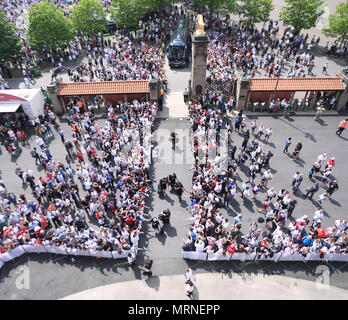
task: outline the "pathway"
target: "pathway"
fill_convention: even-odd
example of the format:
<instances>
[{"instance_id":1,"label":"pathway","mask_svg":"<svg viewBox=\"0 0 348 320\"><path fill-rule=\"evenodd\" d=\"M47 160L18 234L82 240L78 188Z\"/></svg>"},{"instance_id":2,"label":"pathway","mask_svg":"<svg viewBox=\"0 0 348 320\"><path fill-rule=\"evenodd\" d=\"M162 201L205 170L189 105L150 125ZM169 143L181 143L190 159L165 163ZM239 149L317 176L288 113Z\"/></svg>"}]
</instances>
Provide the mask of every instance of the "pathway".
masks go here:
<instances>
[{"instance_id":1,"label":"pathway","mask_svg":"<svg viewBox=\"0 0 348 320\"><path fill-rule=\"evenodd\" d=\"M290 299L301 300L322 300L326 299L335 300L343 300L347 299L347 291L343 289L307 280L290 278L276 275L266 276L262 274L250 275L243 275L229 272L225 274L209 273L193 275L193 280L195 287L193 294L193 300L252 300L256 299L269 300L286 300ZM190 299L185 294L186 287L183 275L175 275L171 276L163 276L159 277L155 276L147 280L137 280L111 284L83 291L63 298L63 300L85 300L89 299L98 300L176 300ZM218 288L223 288L223 290L218 290Z\"/></svg>"}]
</instances>

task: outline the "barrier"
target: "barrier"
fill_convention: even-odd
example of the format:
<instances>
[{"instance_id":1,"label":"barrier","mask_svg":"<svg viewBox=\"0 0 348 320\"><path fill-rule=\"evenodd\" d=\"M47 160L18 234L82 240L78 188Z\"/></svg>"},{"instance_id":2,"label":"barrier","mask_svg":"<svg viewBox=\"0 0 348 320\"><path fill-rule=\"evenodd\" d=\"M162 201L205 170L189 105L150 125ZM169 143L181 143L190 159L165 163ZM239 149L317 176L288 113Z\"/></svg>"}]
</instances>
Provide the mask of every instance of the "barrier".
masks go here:
<instances>
[{"instance_id":1,"label":"barrier","mask_svg":"<svg viewBox=\"0 0 348 320\"><path fill-rule=\"evenodd\" d=\"M112 257L112 252L108 251L95 251L91 252L90 250L90 255L93 256L100 258L110 258L112 259L113 255Z\"/></svg>"},{"instance_id":2,"label":"barrier","mask_svg":"<svg viewBox=\"0 0 348 320\"><path fill-rule=\"evenodd\" d=\"M280 253L276 253L275 255L274 253L272 257L269 256L267 257L263 254L259 257L256 256L255 262L256 261L270 261L277 262L280 258L282 254Z\"/></svg>"},{"instance_id":3,"label":"barrier","mask_svg":"<svg viewBox=\"0 0 348 320\"><path fill-rule=\"evenodd\" d=\"M11 254L10 252L6 252L2 254L1 255L1 261L6 262L11 261L13 259Z\"/></svg>"},{"instance_id":4,"label":"barrier","mask_svg":"<svg viewBox=\"0 0 348 320\"><path fill-rule=\"evenodd\" d=\"M280 261L304 261L305 259L305 257L301 254L297 253L293 254L285 254L283 253L279 260Z\"/></svg>"},{"instance_id":5,"label":"barrier","mask_svg":"<svg viewBox=\"0 0 348 320\"><path fill-rule=\"evenodd\" d=\"M47 253L47 252L44 246L40 245L22 245L23 250L27 253Z\"/></svg>"},{"instance_id":6,"label":"barrier","mask_svg":"<svg viewBox=\"0 0 348 320\"><path fill-rule=\"evenodd\" d=\"M68 254L65 248L56 247L52 247L54 248L54 253L59 254L66 255Z\"/></svg>"},{"instance_id":7,"label":"barrier","mask_svg":"<svg viewBox=\"0 0 348 320\"><path fill-rule=\"evenodd\" d=\"M89 256L91 255L89 250L84 250L73 248L69 248L66 250L68 255L81 256Z\"/></svg>"},{"instance_id":8,"label":"barrier","mask_svg":"<svg viewBox=\"0 0 348 320\"><path fill-rule=\"evenodd\" d=\"M118 251L114 251L110 254L112 254L112 258L114 259L118 259L127 258L129 253L131 253L131 250L123 250L123 251L119 253Z\"/></svg>"},{"instance_id":9,"label":"barrier","mask_svg":"<svg viewBox=\"0 0 348 320\"><path fill-rule=\"evenodd\" d=\"M236 253L236 252L232 254L231 260L240 261L245 261L245 253Z\"/></svg>"},{"instance_id":10,"label":"barrier","mask_svg":"<svg viewBox=\"0 0 348 320\"><path fill-rule=\"evenodd\" d=\"M25 254L25 252L22 246L19 246L15 248L10 251L10 253L13 259L14 259Z\"/></svg>"},{"instance_id":11,"label":"barrier","mask_svg":"<svg viewBox=\"0 0 348 320\"><path fill-rule=\"evenodd\" d=\"M251 253L249 254L245 254L244 260L248 261L255 260L256 254L257 253Z\"/></svg>"},{"instance_id":12,"label":"barrier","mask_svg":"<svg viewBox=\"0 0 348 320\"><path fill-rule=\"evenodd\" d=\"M185 259L196 260L207 260L207 253L203 252L189 251L183 251L183 254Z\"/></svg>"},{"instance_id":13,"label":"barrier","mask_svg":"<svg viewBox=\"0 0 348 320\"><path fill-rule=\"evenodd\" d=\"M53 253L56 254L55 247L49 246L44 246L46 251L49 253Z\"/></svg>"},{"instance_id":14,"label":"barrier","mask_svg":"<svg viewBox=\"0 0 348 320\"><path fill-rule=\"evenodd\" d=\"M341 261L348 262L348 255L346 254L329 254L327 258L328 261Z\"/></svg>"},{"instance_id":15,"label":"barrier","mask_svg":"<svg viewBox=\"0 0 348 320\"><path fill-rule=\"evenodd\" d=\"M325 261L327 260L327 256L324 256L324 258L320 258L320 256L315 254L308 254L305 258L304 260L307 261Z\"/></svg>"},{"instance_id":16,"label":"barrier","mask_svg":"<svg viewBox=\"0 0 348 320\"><path fill-rule=\"evenodd\" d=\"M218 253L208 254L208 261L229 261L231 258L231 254L227 252L225 256L222 255Z\"/></svg>"}]
</instances>

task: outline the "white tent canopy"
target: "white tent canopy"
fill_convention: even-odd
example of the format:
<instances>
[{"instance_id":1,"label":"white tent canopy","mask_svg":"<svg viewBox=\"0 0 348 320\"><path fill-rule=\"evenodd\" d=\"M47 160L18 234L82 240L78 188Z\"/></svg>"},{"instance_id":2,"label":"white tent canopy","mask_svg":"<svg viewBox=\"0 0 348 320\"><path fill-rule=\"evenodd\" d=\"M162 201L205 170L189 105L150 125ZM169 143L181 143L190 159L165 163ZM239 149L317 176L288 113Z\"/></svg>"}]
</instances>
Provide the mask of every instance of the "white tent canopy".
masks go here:
<instances>
[{"instance_id":1,"label":"white tent canopy","mask_svg":"<svg viewBox=\"0 0 348 320\"><path fill-rule=\"evenodd\" d=\"M44 97L40 89L11 89L9 90L0 90L0 107L1 113L8 112L14 112L18 109L20 105L22 106L24 111L31 120L43 113L44 107Z\"/></svg>"},{"instance_id":2,"label":"white tent canopy","mask_svg":"<svg viewBox=\"0 0 348 320\"><path fill-rule=\"evenodd\" d=\"M21 105L20 103L4 103L0 104L0 113L9 113L16 112L17 110Z\"/></svg>"}]
</instances>

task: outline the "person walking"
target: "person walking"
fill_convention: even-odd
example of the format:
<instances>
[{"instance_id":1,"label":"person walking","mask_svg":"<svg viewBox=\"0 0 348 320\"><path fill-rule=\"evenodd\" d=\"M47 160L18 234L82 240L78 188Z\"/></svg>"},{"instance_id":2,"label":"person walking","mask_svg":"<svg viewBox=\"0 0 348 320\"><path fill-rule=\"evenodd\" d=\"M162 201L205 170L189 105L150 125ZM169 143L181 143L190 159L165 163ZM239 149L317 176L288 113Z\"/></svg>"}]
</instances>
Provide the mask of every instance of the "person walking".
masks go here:
<instances>
[{"instance_id":1,"label":"person walking","mask_svg":"<svg viewBox=\"0 0 348 320\"><path fill-rule=\"evenodd\" d=\"M337 129L336 133L339 137L346 128L348 121L348 119L344 119L346 120L343 120L340 122L338 130Z\"/></svg>"},{"instance_id":2,"label":"person walking","mask_svg":"<svg viewBox=\"0 0 348 320\"><path fill-rule=\"evenodd\" d=\"M294 152L293 150L293 155L292 160L297 160L299 156L300 151L302 148L303 147L301 142L299 142L295 147Z\"/></svg>"},{"instance_id":3,"label":"person walking","mask_svg":"<svg viewBox=\"0 0 348 320\"><path fill-rule=\"evenodd\" d=\"M186 104L188 100L188 90L186 87L183 93L184 101L185 105Z\"/></svg>"},{"instance_id":4,"label":"person walking","mask_svg":"<svg viewBox=\"0 0 348 320\"><path fill-rule=\"evenodd\" d=\"M318 121L320 118L323 112L324 110L325 112L325 109L323 105L321 103L321 105L317 107L317 110L316 115L314 119L316 121Z\"/></svg>"},{"instance_id":5,"label":"person walking","mask_svg":"<svg viewBox=\"0 0 348 320\"><path fill-rule=\"evenodd\" d=\"M288 151L288 149L292 142L292 138L290 136L287 140L286 138L285 145L285 147L283 151L283 153L287 153Z\"/></svg>"},{"instance_id":6,"label":"person walking","mask_svg":"<svg viewBox=\"0 0 348 320\"><path fill-rule=\"evenodd\" d=\"M191 268L187 268L186 270L185 277L185 283L188 284L188 283L191 279L192 275L192 270Z\"/></svg>"},{"instance_id":7,"label":"person walking","mask_svg":"<svg viewBox=\"0 0 348 320\"><path fill-rule=\"evenodd\" d=\"M328 63L326 62L323 67L322 73L328 74L327 73Z\"/></svg>"},{"instance_id":8,"label":"person walking","mask_svg":"<svg viewBox=\"0 0 348 320\"><path fill-rule=\"evenodd\" d=\"M152 275L152 273L151 268L152 270L153 261L152 259L148 259L144 261L144 265L143 269L144 267L143 275L147 276L149 279Z\"/></svg>"},{"instance_id":9,"label":"person walking","mask_svg":"<svg viewBox=\"0 0 348 320\"><path fill-rule=\"evenodd\" d=\"M327 193L330 198L332 194L339 189L338 185L337 180L333 180L335 181L330 181L328 184Z\"/></svg>"},{"instance_id":10,"label":"person walking","mask_svg":"<svg viewBox=\"0 0 348 320\"><path fill-rule=\"evenodd\" d=\"M309 199L312 199L313 195L319 190L319 183L315 183L312 187L306 189L307 193L305 194L305 198L308 197L309 193L310 194Z\"/></svg>"},{"instance_id":11,"label":"person walking","mask_svg":"<svg viewBox=\"0 0 348 320\"><path fill-rule=\"evenodd\" d=\"M190 280L189 279L186 289L186 295L191 298L193 293L194 285L192 281Z\"/></svg>"},{"instance_id":12,"label":"person walking","mask_svg":"<svg viewBox=\"0 0 348 320\"><path fill-rule=\"evenodd\" d=\"M38 165L38 161L40 165L41 164L41 160L39 155L35 147L34 146L33 150L30 151L32 152L30 152L33 158L35 158L35 164Z\"/></svg>"},{"instance_id":13,"label":"person walking","mask_svg":"<svg viewBox=\"0 0 348 320\"><path fill-rule=\"evenodd\" d=\"M64 136L63 131L59 126L58 131L58 132L61 138L63 144L64 142L65 144L65 140Z\"/></svg>"}]
</instances>

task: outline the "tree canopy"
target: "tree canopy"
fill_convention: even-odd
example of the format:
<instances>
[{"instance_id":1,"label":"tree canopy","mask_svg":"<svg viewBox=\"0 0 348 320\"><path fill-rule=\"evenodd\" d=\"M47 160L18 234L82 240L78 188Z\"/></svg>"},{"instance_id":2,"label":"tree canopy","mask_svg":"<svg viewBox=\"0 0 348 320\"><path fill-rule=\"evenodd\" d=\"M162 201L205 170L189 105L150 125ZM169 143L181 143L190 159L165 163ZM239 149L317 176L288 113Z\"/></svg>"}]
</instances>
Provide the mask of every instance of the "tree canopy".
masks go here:
<instances>
[{"instance_id":1,"label":"tree canopy","mask_svg":"<svg viewBox=\"0 0 348 320\"><path fill-rule=\"evenodd\" d=\"M334 14L330 14L329 18L328 23L323 29L323 31L325 35L331 37L336 38L342 43L343 41L348 39L348 2L342 2L337 5L336 10Z\"/></svg>"},{"instance_id":2,"label":"tree canopy","mask_svg":"<svg viewBox=\"0 0 348 320\"><path fill-rule=\"evenodd\" d=\"M8 20L3 12L0 12L0 63L8 62L16 56L20 55L21 46L19 37L16 34L15 28L11 24L9 20Z\"/></svg>"},{"instance_id":3,"label":"tree canopy","mask_svg":"<svg viewBox=\"0 0 348 320\"><path fill-rule=\"evenodd\" d=\"M230 11L228 12L234 12L235 10L235 0L195 0L194 3L199 6L201 7L206 6L209 8L210 18L214 12L215 14L218 9L222 9L224 8L228 10Z\"/></svg>"},{"instance_id":4,"label":"tree canopy","mask_svg":"<svg viewBox=\"0 0 348 320\"><path fill-rule=\"evenodd\" d=\"M323 7L324 3L324 0L284 0L287 5L282 8L280 14L280 19L287 25L291 25L295 28L295 32L297 33L304 29L306 30L315 27L318 17L324 13Z\"/></svg>"},{"instance_id":5,"label":"tree canopy","mask_svg":"<svg viewBox=\"0 0 348 320\"><path fill-rule=\"evenodd\" d=\"M238 13L246 24L253 25L260 22L265 22L269 20L270 14L274 7L272 0L240 0L237 4L237 11Z\"/></svg>"},{"instance_id":6,"label":"tree canopy","mask_svg":"<svg viewBox=\"0 0 348 320\"><path fill-rule=\"evenodd\" d=\"M102 31L107 31L107 24L106 13L104 10L104 6L97 0L80 0L79 3L74 6L71 13L71 20L75 30L82 33L86 35L92 35Z\"/></svg>"},{"instance_id":7,"label":"tree canopy","mask_svg":"<svg viewBox=\"0 0 348 320\"><path fill-rule=\"evenodd\" d=\"M54 49L58 49L62 47L72 40L74 35L73 35L71 23L69 21L64 15L63 11L57 8L56 5L46 0L40 3L36 3L29 11L29 25L27 33L28 42L31 47L39 52L45 51L50 51Z\"/></svg>"},{"instance_id":8,"label":"tree canopy","mask_svg":"<svg viewBox=\"0 0 348 320\"><path fill-rule=\"evenodd\" d=\"M149 0L113 0L109 9L112 19L118 27L135 28L138 26L139 22L142 18L146 12L153 10L152 4L150 7Z\"/></svg>"}]
</instances>

